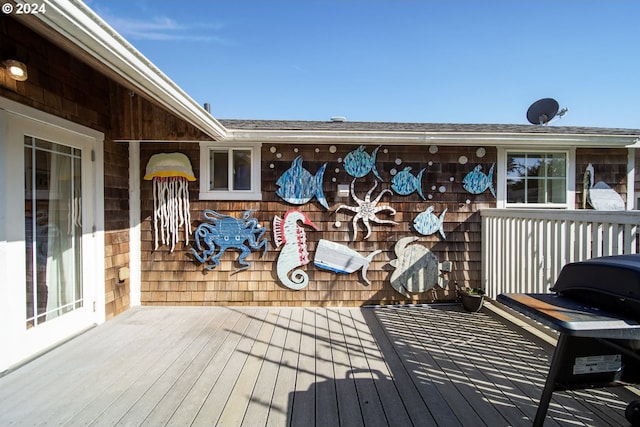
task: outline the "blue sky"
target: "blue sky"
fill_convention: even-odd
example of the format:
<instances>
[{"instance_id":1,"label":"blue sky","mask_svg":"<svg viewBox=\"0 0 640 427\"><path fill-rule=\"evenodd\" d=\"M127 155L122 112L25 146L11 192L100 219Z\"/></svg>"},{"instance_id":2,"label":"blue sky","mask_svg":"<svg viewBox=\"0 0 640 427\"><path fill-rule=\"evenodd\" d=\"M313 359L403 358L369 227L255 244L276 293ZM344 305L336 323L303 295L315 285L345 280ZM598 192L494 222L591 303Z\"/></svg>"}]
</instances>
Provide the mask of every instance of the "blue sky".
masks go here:
<instances>
[{"instance_id":1,"label":"blue sky","mask_svg":"<svg viewBox=\"0 0 640 427\"><path fill-rule=\"evenodd\" d=\"M87 0L87 4L200 104L209 102L215 118L325 120L333 116L344 116L350 121L369 121L527 124L526 110L536 99L552 97L570 111L550 125L640 128L640 0L540 0L482 1L443 0L245 1Z\"/></svg>"}]
</instances>

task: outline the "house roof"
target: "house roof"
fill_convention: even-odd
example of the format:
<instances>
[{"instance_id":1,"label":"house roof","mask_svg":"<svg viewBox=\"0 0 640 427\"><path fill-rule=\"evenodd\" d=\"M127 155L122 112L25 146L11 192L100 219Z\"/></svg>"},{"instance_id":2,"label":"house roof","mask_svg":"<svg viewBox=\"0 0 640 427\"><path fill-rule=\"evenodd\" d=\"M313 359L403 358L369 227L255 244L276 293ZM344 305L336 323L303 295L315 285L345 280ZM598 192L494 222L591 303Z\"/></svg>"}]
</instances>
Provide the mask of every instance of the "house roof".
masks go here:
<instances>
[{"instance_id":1,"label":"house roof","mask_svg":"<svg viewBox=\"0 0 640 427\"><path fill-rule=\"evenodd\" d=\"M59 45L64 49L78 56L100 71L129 89L144 95L155 103L203 132L215 140L223 139L227 132L220 123L141 53L130 44L94 12L80 1L48 0L46 13L27 15L13 14L14 17Z\"/></svg>"},{"instance_id":2,"label":"house roof","mask_svg":"<svg viewBox=\"0 0 640 427\"><path fill-rule=\"evenodd\" d=\"M627 146L640 144L640 129L625 129L613 128L495 124L417 123L383 122L316 121L258 120L219 119L220 123L228 130L228 138L237 141L245 141L317 143L322 142L363 142L446 144L457 144L462 143L474 145L487 144L491 141L496 145L505 145L535 142L542 145L549 144L557 144L569 146Z\"/></svg>"}]
</instances>

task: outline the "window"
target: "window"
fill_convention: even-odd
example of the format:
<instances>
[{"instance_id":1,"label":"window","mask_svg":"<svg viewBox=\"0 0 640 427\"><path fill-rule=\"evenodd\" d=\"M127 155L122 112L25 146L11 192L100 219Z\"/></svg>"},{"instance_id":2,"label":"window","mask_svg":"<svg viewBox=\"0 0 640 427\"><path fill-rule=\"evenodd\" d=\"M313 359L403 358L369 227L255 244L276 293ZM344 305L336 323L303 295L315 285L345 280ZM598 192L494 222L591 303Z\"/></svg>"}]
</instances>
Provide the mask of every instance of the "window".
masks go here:
<instances>
[{"instance_id":1,"label":"window","mask_svg":"<svg viewBox=\"0 0 640 427\"><path fill-rule=\"evenodd\" d=\"M566 151L505 151L505 169L506 173L504 198L507 206L550 207L570 207L571 199L569 191L573 185L573 180L569 179L570 175L569 171L570 153Z\"/></svg>"},{"instance_id":2,"label":"window","mask_svg":"<svg viewBox=\"0 0 640 427\"><path fill-rule=\"evenodd\" d=\"M211 200L261 200L260 177L260 145L231 147L218 145L217 143L206 142L200 144L200 199Z\"/></svg>"}]
</instances>

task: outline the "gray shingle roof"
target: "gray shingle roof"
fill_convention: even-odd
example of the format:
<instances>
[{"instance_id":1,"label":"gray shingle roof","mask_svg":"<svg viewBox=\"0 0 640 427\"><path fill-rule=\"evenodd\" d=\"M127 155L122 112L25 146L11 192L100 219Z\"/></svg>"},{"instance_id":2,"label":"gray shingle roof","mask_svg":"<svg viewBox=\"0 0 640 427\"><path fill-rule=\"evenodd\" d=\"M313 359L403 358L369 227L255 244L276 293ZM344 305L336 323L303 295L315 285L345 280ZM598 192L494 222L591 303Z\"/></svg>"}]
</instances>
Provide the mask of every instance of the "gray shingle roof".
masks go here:
<instances>
[{"instance_id":1,"label":"gray shingle roof","mask_svg":"<svg viewBox=\"0 0 640 427\"><path fill-rule=\"evenodd\" d=\"M509 124L466 124L444 123L412 123L390 122L350 122L282 120L256 120L234 119L217 119L229 130L312 131L339 131L402 132L443 133L449 134L454 133L493 133L516 134L551 134L574 135L601 135L640 136L640 129L607 128L567 126L548 126Z\"/></svg>"}]
</instances>

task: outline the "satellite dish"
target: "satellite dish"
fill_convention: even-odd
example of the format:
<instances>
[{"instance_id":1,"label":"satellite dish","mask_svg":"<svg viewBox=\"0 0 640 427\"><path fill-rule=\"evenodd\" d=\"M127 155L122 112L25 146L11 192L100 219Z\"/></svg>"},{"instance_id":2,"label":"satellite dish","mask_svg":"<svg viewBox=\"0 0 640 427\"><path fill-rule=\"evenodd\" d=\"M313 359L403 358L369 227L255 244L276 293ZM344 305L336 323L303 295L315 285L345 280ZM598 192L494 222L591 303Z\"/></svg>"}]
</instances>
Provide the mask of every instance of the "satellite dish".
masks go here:
<instances>
[{"instance_id":1,"label":"satellite dish","mask_svg":"<svg viewBox=\"0 0 640 427\"><path fill-rule=\"evenodd\" d=\"M531 124L540 125L546 124L554 118L558 112L559 108L559 104L555 99L549 98L545 98L537 101L532 104L527 111L527 119Z\"/></svg>"}]
</instances>

